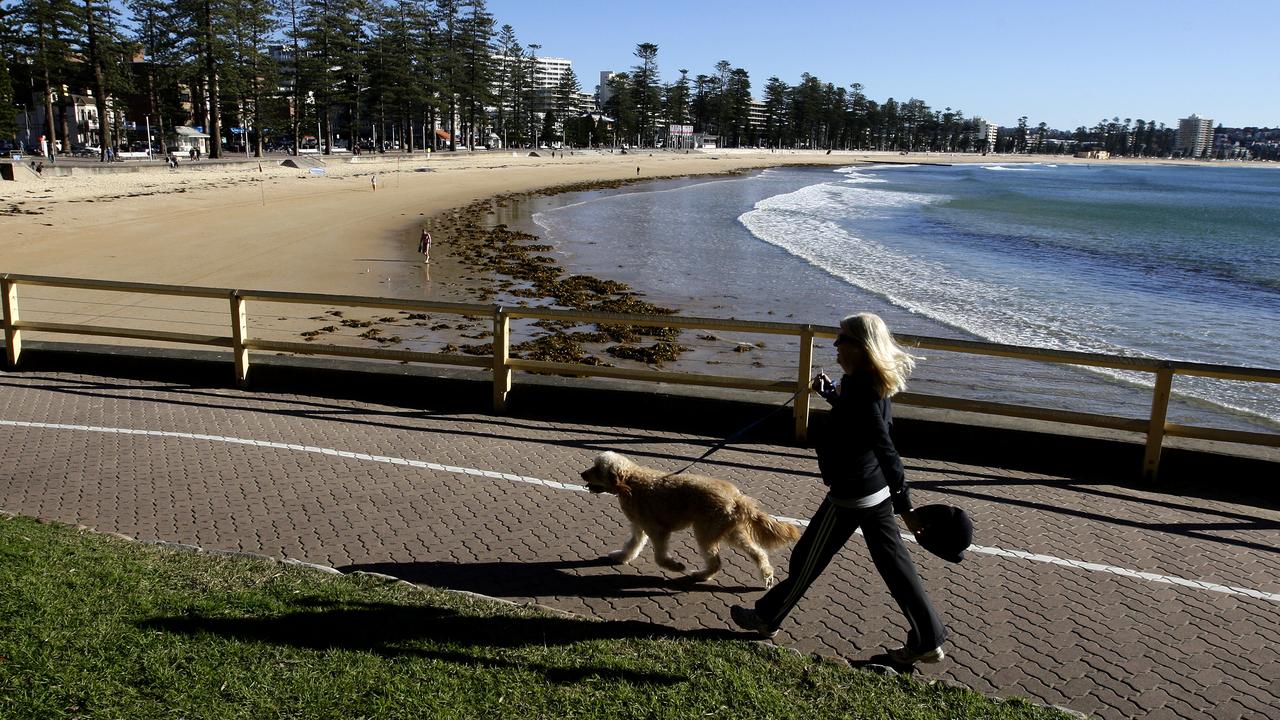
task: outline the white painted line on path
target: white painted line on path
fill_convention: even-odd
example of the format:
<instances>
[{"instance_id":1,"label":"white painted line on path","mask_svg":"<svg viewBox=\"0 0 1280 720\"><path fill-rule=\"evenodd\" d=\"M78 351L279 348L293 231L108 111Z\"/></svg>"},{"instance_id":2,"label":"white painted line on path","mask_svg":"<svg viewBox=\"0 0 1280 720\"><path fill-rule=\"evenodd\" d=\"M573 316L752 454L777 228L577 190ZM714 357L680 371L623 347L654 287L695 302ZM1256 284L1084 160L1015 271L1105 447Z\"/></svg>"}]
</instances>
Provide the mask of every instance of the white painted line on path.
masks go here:
<instances>
[{"instance_id":1,"label":"white painted line on path","mask_svg":"<svg viewBox=\"0 0 1280 720\"><path fill-rule=\"evenodd\" d=\"M401 465L450 474L482 477L521 483L574 492L589 492L585 486L487 470L461 467L410 459L367 454L306 445L247 439L215 435L66 424L0 420L0 426L76 431L199 440L311 453L356 460ZM1022 551L973 545L968 552L1049 564L1089 571L1105 573L1145 581L1260 599L1280 603L1280 594L1258 590L1129 569L1121 567ZM781 521L805 527L809 521L778 516ZM902 538L915 543L914 536L904 533Z\"/></svg>"}]
</instances>

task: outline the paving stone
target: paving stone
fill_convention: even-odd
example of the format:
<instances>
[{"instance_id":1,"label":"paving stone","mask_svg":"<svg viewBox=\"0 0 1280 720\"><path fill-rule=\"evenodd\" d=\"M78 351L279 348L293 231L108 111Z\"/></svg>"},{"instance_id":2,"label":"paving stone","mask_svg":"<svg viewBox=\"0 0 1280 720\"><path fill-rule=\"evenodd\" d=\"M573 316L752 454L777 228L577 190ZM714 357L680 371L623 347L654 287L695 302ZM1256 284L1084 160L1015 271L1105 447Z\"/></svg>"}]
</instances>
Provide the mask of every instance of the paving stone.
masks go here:
<instances>
[{"instance_id":1,"label":"paving stone","mask_svg":"<svg viewBox=\"0 0 1280 720\"><path fill-rule=\"evenodd\" d=\"M379 572L421 583L544 605L604 619L646 621L683 629L729 629L728 606L753 601L762 591L749 560L729 549L721 576L694 586L674 586L647 549L630 568L600 562L629 532L615 499L464 472L443 472L369 457L401 458L577 485L595 453L614 448L656 467L677 470L719 439L665 431L452 412L446 415L358 400L209 388L71 373L0 372L0 419L229 437L338 450L350 456L203 439L0 425L0 510L161 541ZM946 563L912 545L912 557L951 631L947 662L919 668L921 678L958 683L995 696L1023 696L1105 718L1160 717L1229 719L1275 715L1280 621L1277 602L1005 555L971 552L959 566ZM1090 478L906 457L918 501L963 505L976 522L979 545L1275 593L1280 592L1280 512L1221 500L1183 498ZM777 643L805 652L859 660L904 637L905 626L873 568L861 538L852 539L785 623ZM807 519L824 493L811 451L777 444L728 445L696 468L734 481L774 514ZM686 533L674 539L673 552L693 568L700 560ZM771 558L780 578L787 574L789 549L780 549Z\"/></svg>"}]
</instances>

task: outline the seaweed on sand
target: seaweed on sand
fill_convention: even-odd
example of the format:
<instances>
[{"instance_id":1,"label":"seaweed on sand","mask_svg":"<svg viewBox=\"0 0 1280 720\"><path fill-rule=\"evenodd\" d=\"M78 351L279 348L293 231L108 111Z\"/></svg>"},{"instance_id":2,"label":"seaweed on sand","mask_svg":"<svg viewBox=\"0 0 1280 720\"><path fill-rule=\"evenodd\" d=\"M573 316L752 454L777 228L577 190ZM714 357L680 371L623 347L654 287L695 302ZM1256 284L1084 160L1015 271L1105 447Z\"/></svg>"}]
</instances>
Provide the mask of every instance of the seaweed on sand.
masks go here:
<instances>
[{"instance_id":1,"label":"seaweed on sand","mask_svg":"<svg viewBox=\"0 0 1280 720\"><path fill-rule=\"evenodd\" d=\"M607 348L606 352L612 356L660 366L665 362L670 362L678 359L679 355L688 348L671 342L661 341L649 346L630 346L620 345Z\"/></svg>"},{"instance_id":2,"label":"seaweed on sand","mask_svg":"<svg viewBox=\"0 0 1280 720\"><path fill-rule=\"evenodd\" d=\"M462 265L493 282L475 291L480 300L491 300L501 291L511 298L548 299L554 307L612 313L659 316L676 314L675 310L646 302L625 283L586 275L566 275L555 258L544 254L555 248L537 242L537 236L512 229L504 224L488 224L494 210L513 198L509 195L481 201L431 219L430 228ZM674 343L681 331L673 328L619 323L598 324L597 333L567 332L569 324L534 323L547 334L518 345L512 350L536 359L595 364L602 362L583 349L583 343L610 341L623 344L607 350L616 357L649 363L673 361L687 348ZM626 183L605 182L540 191L541 195L618 186ZM461 352L479 355L492 353L491 344L461 345ZM640 342L647 337L659 341L652 346L627 348L624 344Z\"/></svg>"},{"instance_id":3,"label":"seaweed on sand","mask_svg":"<svg viewBox=\"0 0 1280 720\"><path fill-rule=\"evenodd\" d=\"M512 356L535 360L568 363L609 366L610 364L586 352L583 348L583 343L593 343L606 341L606 337L599 333L556 333L544 335L512 346Z\"/></svg>"}]
</instances>

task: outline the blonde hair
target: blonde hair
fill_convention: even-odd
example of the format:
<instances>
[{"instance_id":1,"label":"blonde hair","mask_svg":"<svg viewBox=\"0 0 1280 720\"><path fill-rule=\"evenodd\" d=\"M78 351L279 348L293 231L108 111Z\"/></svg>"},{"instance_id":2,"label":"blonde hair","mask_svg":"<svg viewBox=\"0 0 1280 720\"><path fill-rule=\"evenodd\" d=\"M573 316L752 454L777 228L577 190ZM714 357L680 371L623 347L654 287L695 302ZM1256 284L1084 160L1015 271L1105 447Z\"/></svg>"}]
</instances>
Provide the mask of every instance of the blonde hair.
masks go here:
<instances>
[{"instance_id":1,"label":"blonde hair","mask_svg":"<svg viewBox=\"0 0 1280 720\"><path fill-rule=\"evenodd\" d=\"M911 355L895 341L883 320L877 315L870 313L861 313L843 318L840 323L842 332L860 344L871 372L874 388L881 397L890 397L905 389L907 379L914 368L917 358Z\"/></svg>"}]
</instances>

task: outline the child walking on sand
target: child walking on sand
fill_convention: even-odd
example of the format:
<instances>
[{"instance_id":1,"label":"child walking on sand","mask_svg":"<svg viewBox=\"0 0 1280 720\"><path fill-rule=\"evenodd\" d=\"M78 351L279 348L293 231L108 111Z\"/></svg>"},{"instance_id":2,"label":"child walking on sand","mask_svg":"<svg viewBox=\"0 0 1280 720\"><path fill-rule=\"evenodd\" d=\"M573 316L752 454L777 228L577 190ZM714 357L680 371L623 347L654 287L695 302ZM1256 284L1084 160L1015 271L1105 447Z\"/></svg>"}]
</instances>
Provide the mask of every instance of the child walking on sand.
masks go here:
<instances>
[{"instance_id":1,"label":"child walking on sand","mask_svg":"<svg viewBox=\"0 0 1280 720\"><path fill-rule=\"evenodd\" d=\"M424 258L424 263L430 264L430 250L432 238L428 230L424 228L422 231L418 248L418 252L422 254Z\"/></svg>"}]
</instances>

